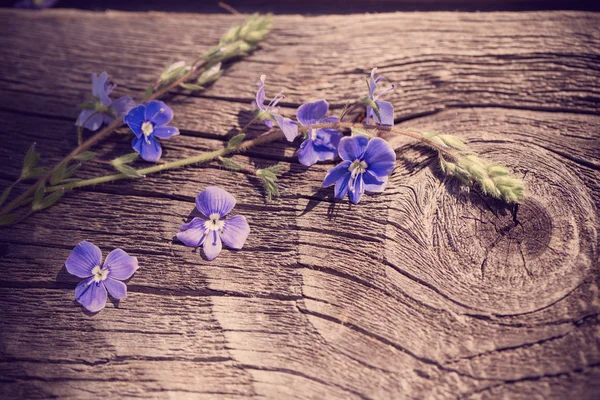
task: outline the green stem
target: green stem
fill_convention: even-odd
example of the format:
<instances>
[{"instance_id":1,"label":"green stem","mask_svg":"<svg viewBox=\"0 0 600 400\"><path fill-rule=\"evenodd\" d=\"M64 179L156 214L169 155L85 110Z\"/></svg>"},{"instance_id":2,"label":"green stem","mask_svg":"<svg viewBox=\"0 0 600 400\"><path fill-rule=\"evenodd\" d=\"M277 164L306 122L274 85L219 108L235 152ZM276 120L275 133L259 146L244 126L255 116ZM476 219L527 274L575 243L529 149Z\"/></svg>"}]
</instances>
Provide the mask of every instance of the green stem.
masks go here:
<instances>
[{"instance_id":1,"label":"green stem","mask_svg":"<svg viewBox=\"0 0 600 400\"><path fill-rule=\"evenodd\" d=\"M245 141L235 148L230 148L226 147L222 149L203 153L196 156L136 170L141 175L148 175L159 172L183 167L188 165L208 162L231 153L238 152L242 152L258 145L274 141L284 137L283 133L279 130L273 129L254 139ZM312 129L329 128L339 129L342 128L357 128L381 131L385 131L410 137L419 141L435 149L441 154L446 154L453 158L457 157L451 150L444 148L419 134L408 130L373 125L357 124L342 122L336 122L334 123L318 124L312 125ZM75 182L70 184L53 186L46 188L46 192L53 192L62 189L66 190L65 191L88 186L125 179L132 179L131 176L123 174L113 174ZM244 132L255 119L253 119L239 132ZM299 127L299 132L306 132L309 127Z\"/></svg>"}]
</instances>

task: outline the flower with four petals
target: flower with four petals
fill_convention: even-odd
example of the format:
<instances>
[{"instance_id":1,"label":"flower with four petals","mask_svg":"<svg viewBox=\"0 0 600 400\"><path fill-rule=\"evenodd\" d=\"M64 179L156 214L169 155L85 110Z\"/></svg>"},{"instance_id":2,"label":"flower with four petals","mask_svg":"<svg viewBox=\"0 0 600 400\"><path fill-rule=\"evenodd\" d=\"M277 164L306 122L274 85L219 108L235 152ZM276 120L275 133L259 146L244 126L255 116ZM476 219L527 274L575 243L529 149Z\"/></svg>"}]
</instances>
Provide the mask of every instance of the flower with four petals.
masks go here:
<instances>
[{"instance_id":1,"label":"flower with four petals","mask_svg":"<svg viewBox=\"0 0 600 400\"><path fill-rule=\"evenodd\" d=\"M337 148L342 135L337 129L327 129L321 128L313 130L312 125L338 122L340 118L333 116L326 117L329 106L327 100L318 100L311 103L306 103L300 106L297 111L297 118L301 125L309 127L306 138L302 143L297 151L299 162L306 166L311 166L319 161L332 160L337 156Z\"/></svg>"}]
</instances>

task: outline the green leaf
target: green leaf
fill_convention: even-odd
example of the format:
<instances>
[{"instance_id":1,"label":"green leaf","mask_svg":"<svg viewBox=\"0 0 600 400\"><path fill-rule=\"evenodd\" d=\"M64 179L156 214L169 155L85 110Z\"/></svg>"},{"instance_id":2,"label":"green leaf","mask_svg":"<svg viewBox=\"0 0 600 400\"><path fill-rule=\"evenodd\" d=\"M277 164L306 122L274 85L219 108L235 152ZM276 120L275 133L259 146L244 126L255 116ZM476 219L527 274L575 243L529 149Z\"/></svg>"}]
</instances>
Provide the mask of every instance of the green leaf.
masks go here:
<instances>
[{"instance_id":1,"label":"green leaf","mask_svg":"<svg viewBox=\"0 0 600 400\"><path fill-rule=\"evenodd\" d=\"M264 170L271 172L275 174L279 174L284 168L284 166L282 165L276 165L265 168Z\"/></svg>"},{"instance_id":2,"label":"green leaf","mask_svg":"<svg viewBox=\"0 0 600 400\"><path fill-rule=\"evenodd\" d=\"M18 215L16 214L6 214L8 215L4 215L0 216L0 226L5 226L10 225L16 221L18 217Z\"/></svg>"},{"instance_id":3,"label":"green leaf","mask_svg":"<svg viewBox=\"0 0 600 400\"><path fill-rule=\"evenodd\" d=\"M154 85L150 85L146 88L145 92L144 99L148 99L152 96L154 89Z\"/></svg>"},{"instance_id":4,"label":"green leaf","mask_svg":"<svg viewBox=\"0 0 600 400\"><path fill-rule=\"evenodd\" d=\"M12 184L5 189L0 197L0 207L6 201L11 192L13 187L14 187L14 184Z\"/></svg>"},{"instance_id":5,"label":"green leaf","mask_svg":"<svg viewBox=\"0 0 600 400\"><path fill-rule=\"evenodd\" d=\"M49 207L56 203L64 194L64 189L61 188L61 189L57 191L52 193L38 202L34 201L32 208L33 211L40 211Z\"/></svg>"},{"instance_id":6,"label":"green leaf","mask_svg":"<svg viewBox=\"0 0 600 400\"><path fill-rule=\"evenodd\" d=\"M25 179L31 177L30 171L36 166L40 158L40 154L35 151L36 142L29 148L24 159L21 176L21 179Z\"/></svg>"},{"instance_id":7,"label":"green leaf","mask_svg":"<svg viewBox=\"0 0 600 400\"><path fill-rule=\"evenodd\" d=\"M221 69L222 63L218 62L206 70L201 74L197 80L198 85L206 85L211 83L215 81L222 75L223 71Z\"/></svg>"},{"instance_id":8,"label":"green leaf","mask_svg":"<svg viewBox=\"0 0 600 400\"><path fill-rule=\"evenodd\" d=\"M463 150L467 147L463 140L456 136L452 135L439 135L438 137L442 140L445 145L454 149L459 150Z\"/></svg>"},{"instance_id":9,"label":"green leaf","mask_svg":"<svg viewBox=\"0 0 600 400\"><path fill-rule=\"evenodd\" d=\"M135 152L133 152L117 158L110 161L110 164L116 167L118 165L128 164L134 161L139 157L139 153Z\"/></svg>"},{"instance_id":10,"label":"green leaf","mask_svg":"<svg viewBox=\"0 0 600 400\"><path fill-rule=\"evenodd\" d=\"M125 175L130 178L139 178L143 177L137 170L130 166L126 164L113 164L114 168Z\"/></svg>"},{"instance_id":11,"label":"green leaf","mask_svg":"<svg viewBox=\"0 0 600 400\"><path fill-rule=\"evenodd\" d=\"M246 136L244 133L239 133L231 138L228 142L227 144L227 148L231 149L235 149L236 148L242 143Z\"/></svg>"},{"instance_id":12,"label":"green leaf","mask_svg":"<svg viewBox=\"0 0 600 400\"><path fill-rule=\"evenodd\" d=\"M43 167L32 168L28 173L27 178L36 178L42 175L46 172L47 168ZM21 179L25 179L26 178L21 178Z\"/></svg>"},{"instance_id":13,"label":"green leaf","mask_svg":"<svg viewBox=\"0 0 600 400\"><path fill-rule=\"evenodd\" d=\"M50 184L53 186L59 183L63 178L65 174L66 170L66 163L62 162L56 170L52 175L50 179Z\"/></svg>"},{"instance_id":14,"label":"green leaf","mask_svg":"<svg viewBox=\"0 0 600 400\"><path fill-rule=\"evenodd\" d=\"M236 171L238 171L242 169L242 167L230 158L218 157L219 160L225 168Z\"/></svg>"},{"instance_id":15,"label":"green leaf","mask_svg":"<svg viewBox=\"0 0 600 400\"><path fill-rule=\"evenodd\" d=\"M187 90L196 91L202 90L205 88L202 86L189 83L181 83L179 86Z\"/></svg>"},{"instance_id":16,"label":"green leaf","mask_svg":"<svg viewBox=\"0 0 600 400\"><path fill-rule=\"evenodd\" d=\"M97 153L89 151L85 151L75 156L74 159L85 162L90 160L96 157Z\"/></svg>"},{"instance_id":17,"label":"green leaf","mask_svg":"<svg viewBox=\"0 0 600 400\"><path fill-rule=\"evenodd\" d=\"M45 187L43 184L39 186L38 187L35 192L34 195L32 203L32 209L35 211L38 206L40 205L45 193Z\"/></svg>"}]
</instances>

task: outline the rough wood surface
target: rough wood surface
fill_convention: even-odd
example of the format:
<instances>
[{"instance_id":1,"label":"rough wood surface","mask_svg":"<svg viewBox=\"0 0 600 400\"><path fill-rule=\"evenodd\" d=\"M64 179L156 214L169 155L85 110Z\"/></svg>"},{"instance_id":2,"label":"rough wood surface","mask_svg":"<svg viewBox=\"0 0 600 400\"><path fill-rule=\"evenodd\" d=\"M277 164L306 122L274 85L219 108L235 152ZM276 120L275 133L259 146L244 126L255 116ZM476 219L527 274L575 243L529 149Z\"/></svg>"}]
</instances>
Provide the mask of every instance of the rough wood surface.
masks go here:
<instances>
[{"instance_id":1,"label":"rough wood surface","mask_svg":"<svg viewBox=\"0 0 600 400\"><path fill-rule=\"evenodd\" d=\"M138 181L97 186L68 195L61 203L13 228L0 231L0 392L3 398L89 398L108 397L173 398L469 398L597 398L600 394L600 338L598 284L598 207L600 203L600 72L600 15L576 12L540 12L536 13L421 13L311 17L279 16L265 45L250 57L231 66L213 88L199 95L182 94L171 101L182 135L163 142L166 161L220 147L247 119L253 84L261 73L268 74L268 94L286 89L284 112L290 115L304 101L324 97L337 109L364 92L364 76L373 66L401 88L391 96L400 126L458 134L486 158L504 163L524 179L529 197L516 211L442 177L432 153L401 138L389 137L399 159L388 190L355 206L333 201L331 191L319 188L328 164L306 169L296 162L293 146L281 142L234 157L247 166L284 165L282 198L266 204L257 181L247 173L224 171L216 163L165 173ZM241 17L164 14L89 13L61 10L38 13L0 11L0 83L1 187L18 173L24 151L34 140L49 164L74 146L76 107L88 92L90 72L107 70L119 84L118 94L134 92L140 95L170 57L188 60L217 41L218 36ZM73 302L74 279L62 266L74 244L86 238L106 251L119 246L140 259L141 268L130 281L128 298L91 317ZM173 239L180 223L191 213L195 194L212 183L236 193L238 213L248 216L253 230L243 251L225 251L211 263ZM128 137L115 135L99 147L107 159L130 150ZM88 177L106 168L102 163L89 163L81 174Z\"/></svg>"}]
</instances>

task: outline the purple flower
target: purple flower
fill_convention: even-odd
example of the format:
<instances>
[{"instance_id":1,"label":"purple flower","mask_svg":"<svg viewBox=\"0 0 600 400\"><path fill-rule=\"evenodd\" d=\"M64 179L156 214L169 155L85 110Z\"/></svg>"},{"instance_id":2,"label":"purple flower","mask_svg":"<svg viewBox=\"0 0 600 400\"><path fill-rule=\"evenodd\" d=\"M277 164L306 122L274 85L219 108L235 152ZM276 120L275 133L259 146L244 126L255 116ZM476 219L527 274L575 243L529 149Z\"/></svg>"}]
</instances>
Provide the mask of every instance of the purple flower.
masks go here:
<instances>
[{"instance_id":1,"label":"purple flower","mask_svg":"<svg viewBox=\"0 0 600 400\"><path fill-rule=\"evenodd\" d=\"M122 97L114 101L110 100L109 95L116 86L113 82L108 82L108 73L102 72L99 76L95 73L92 74L92 96L96 99L91 105L92 108L83 109L77 119L75 124L78 126L86 125L84 127L92 131L99 129L104 124L110 124L114 119L112 116L108 115L112 109L114 115L118 118L122 117L130 110L135 107L135 103L131 97Z\"/></svg>"},{"instance_id":2,"label":"purple flower","mask_svg":"<svg viewBox=\"0 0 600 400\"><path fill-rule=\"evenodd\" d=\"M371 74L368 84L369 88L369 99L379 106L379 110L380 120L372 107L367 106L366 114L366 120L367 124L372 124L373 121L382 125L394 126L394 110L393 106L390 102L379 100L381 96L395 89L394 84L389 88L381 92L379 95L375 96L374 93L377 88L377 84L384 78L382 77L375 78L375 73L378 68L373 68Z\"/></svg>"},{"instance_id":3,"label":"purple flower","mask_svg":"<svg viewBox=\"0 0 600 400\"><path fill-rule=\"evenodd\" d=\"M362 195L365 191L380 193L385 189L389 175L393 170L396 158L395 153L387 142L380 138L369 139L363 136L343 137L338 146L339 154L343 161L335 167L329 170L323 182L323 188L335 184L335 198L344 198L348 192L350 200L355 204L359 202Z\"/></svg>"},{"instance_id":4,"label":"purple flower","mask_svg":"<svg viewBox=\"0 0 600 400\"><path fill-rule=\"evenodd\" d=\"M212 261L219 254L222 248L222 242L227 246L234 249L241 249L249 234L250 228L244 216L235 216L226 219L225 216L234 208L236 201L232 195L219 187L211 186L196 196L196 208L207 218L196 217L191 222L181 225L177 238L187 246L196 247L202 245L207 259Z\"/></svg>"},{"instance_id":5,"label":"purple flower","mask_svg":"<svg viewBox=\"0 0 600 400\"><path fill-rule=\"evenodd\" d=\"M279 109L276 105L286 96L281 92L276 96L275 96L268 106L264 107L265 91L264 86L266 78L266 75L261 75L260 80L257 84L258 88L255 101L252 102L253 109L257 111L256 115L258 120L263 120L266 126L272 129L274 120L284 134L288 141L293 141L298 134L298 127L295 122L278 114Z\"/></svg>"},{"instance_id":6,"label":"purple flower","mask_svg":"<svg viewBox=\"0 0 600 400\"><path fill-rule=\"evenodd\" d=\"M302 143L298 151L299 162L309 167L319 161L329 160L334 159L337 155L337 148L342 135L337 129L318 129L314 130L310 127L315 124L330 123L336 122L340 119L334 116L326 117L328 110L328 104L326 100L318 100L311 103L306 103L300 106L297 111L297 120L304 126L308 126L307 138Z\"/></svg>"},{"instance_id":7,"label":"purple flower","mask_svg":"<svg viewBox=\"0 0 600 400\"><path fill-rule=\"evenodd\" d=\"M41 9L53 7L59 0L22 0L16 2L14 6L16 8Z\"/></svg>"},{"instance_id":8,"label":"purple flower","mask_svg":"<svg viewBox=\"0 0 600 400\"><path fill-rule=\"evenodd\" d=\"M68 272L80 278L87 278L79 283L75 290L75 299L90 312L98 312L104 308L107 300L107 290L114 299L119 300L125 298L127 293L126 284L120 281L130 278L139 267L137 258L130 256L121 249L116 249L109 253L103 265L101 249L89 242L83 240L75 247L66 261L65 265Z\"/></svg>"},{"instance_id":9,"label":"purple flower","mask_svg":"<svg viewBox=\"0 0 600 400\"><path fill-rule=\"evenodd\" d=\"M179 130L177 128L165 125L171 121L173 117L173 112L164 102L156 100L152 100L143 105L139 105L128 112L124 119L125 123L129 126L136 136L132 142L132 146L135 151L139 153L144 160L154 162L158 161L161 157L162 151L160 144L156 138L166 139L179 134Z\"/></svg>"}]
</instances>

